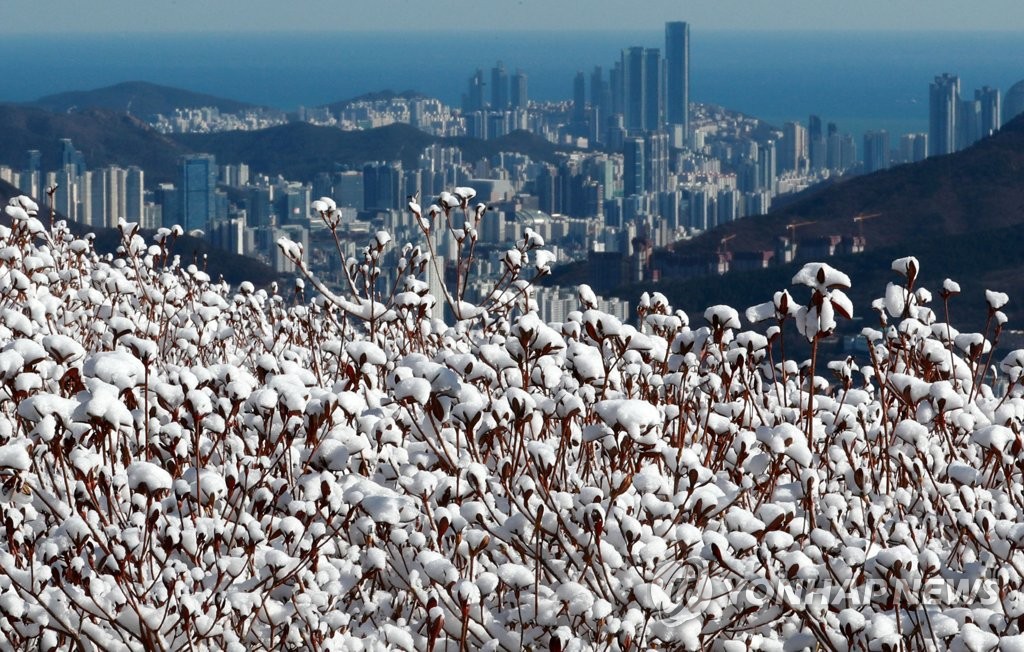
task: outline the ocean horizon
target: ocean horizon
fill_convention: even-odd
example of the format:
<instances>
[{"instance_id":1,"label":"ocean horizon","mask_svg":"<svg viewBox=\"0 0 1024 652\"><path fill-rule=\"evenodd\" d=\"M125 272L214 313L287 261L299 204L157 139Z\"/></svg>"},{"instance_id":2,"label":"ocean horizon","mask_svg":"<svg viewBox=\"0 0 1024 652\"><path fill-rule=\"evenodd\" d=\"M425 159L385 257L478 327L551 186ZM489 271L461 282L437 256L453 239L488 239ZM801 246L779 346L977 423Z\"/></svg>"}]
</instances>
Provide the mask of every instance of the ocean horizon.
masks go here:
<instances>
[{"instance_id":1,"label":"ocean horizon","mask_svg":"<svg viewBox=\"0 0 1024 652\"><path fill-rule=\"evenodd\" d=\"M570 99L576 70L590 71L598 64L607 71L627 46L664 47L663 29L640 31L541 31L244 33L20 35L0 36L0 65L7 72L0 102L27 102L52 93L98 88L125 81L141 80L283 109L316 106L379 90L417 90L458 107L469 78L477 68L489 69L501 60L510 74L521 68L528 76L531 100ZM871 129L887 129L893 135L927 130L928 85L934 76L947 72L959 74L964 97L986 84L1005 91L1024 76L1024 40L1021 32L919 32L803 31L779 32L703 31L691 24L691 100L725 106L779 125L788 120L806 121L812 113L858 136Z\"/></svg>"}]
</instances>

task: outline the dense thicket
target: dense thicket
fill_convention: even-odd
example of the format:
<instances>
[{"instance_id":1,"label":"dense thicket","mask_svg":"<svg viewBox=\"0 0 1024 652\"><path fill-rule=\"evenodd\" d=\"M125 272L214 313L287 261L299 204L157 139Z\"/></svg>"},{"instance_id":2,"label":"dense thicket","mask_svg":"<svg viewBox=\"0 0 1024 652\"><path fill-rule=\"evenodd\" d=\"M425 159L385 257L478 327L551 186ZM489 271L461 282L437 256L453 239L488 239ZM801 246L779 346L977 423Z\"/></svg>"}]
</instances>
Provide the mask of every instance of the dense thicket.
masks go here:
<instances>
[{"instance_id":1,"label":"dense thicket","mask_svg":"<svg viewBox=\"0 0 1024 652\"><path fill-rule=\"evenodd\" d=\"M818 358L817 343L852 312L845 275L823 264L808 264L793 279L794 288L744 312L747 320L768 325L747 329L737 310L717 305L691 320L656 294L643 296L635 325L595 310L593 293L580 287L580 309L562 323L544 324L531 309L529 282L551 262L533 233L505 255L507 273L484 303L471 306L459 286L432 298L422 275L433 265L429 244L403 248L401 281L392 292L378 287L380 254L393 244L379 232L359 259L346 261L347 289L305 298L305 282L283 292L215 283L199 269L174 266L167 231L148 244L126 223L119 255L103 257L60 225L47 231L23 197L7 208L13 228L0 228L0 493L0 647L104 650L255 649L805 649L1024 649L1024 543L1022 351L993 361L1007 296L988 292L988 328L965 334L946 323L946 305L959 288L950 280L934 295L915 285L919 265L911 258L894 262L895 281L873 307L885 327L866 330L872 365ZM427 235L448 228L468 261L483 212L470 209L471 190L459 189L425 212L410 204ZM796 328L809 344L794 361L780 348L780 331ZM443 302L462 320L452 327L429 317ZM337 214L329 200L315 204L329 226ZM301 262L298 245L282 240L283 252Z\"/></svg>"}]
</instances>

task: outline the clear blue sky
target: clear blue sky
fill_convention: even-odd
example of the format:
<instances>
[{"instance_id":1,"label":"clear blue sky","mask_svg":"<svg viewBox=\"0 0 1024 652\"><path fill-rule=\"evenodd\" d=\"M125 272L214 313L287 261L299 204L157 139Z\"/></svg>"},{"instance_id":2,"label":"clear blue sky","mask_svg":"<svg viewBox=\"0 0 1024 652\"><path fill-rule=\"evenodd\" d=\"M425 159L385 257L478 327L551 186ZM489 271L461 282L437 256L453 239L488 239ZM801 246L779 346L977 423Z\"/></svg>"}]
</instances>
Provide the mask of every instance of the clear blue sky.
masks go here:
<instances>
[{"instance_id":1,"label":"clear blue sky","mask_svg":"<svg viewBox=\"0 0 1024 652\"><path fill-rule=\"evenodd\" d=\"M1024 30L1024 0L757 0L483 0L5 0L0 3L0 34L97 32L288 31L334 32L357 30L559 29L597 30L616 29L649 29L667 20L687 20L700 29L775 30Z\"/></svg>"}]
</instances>

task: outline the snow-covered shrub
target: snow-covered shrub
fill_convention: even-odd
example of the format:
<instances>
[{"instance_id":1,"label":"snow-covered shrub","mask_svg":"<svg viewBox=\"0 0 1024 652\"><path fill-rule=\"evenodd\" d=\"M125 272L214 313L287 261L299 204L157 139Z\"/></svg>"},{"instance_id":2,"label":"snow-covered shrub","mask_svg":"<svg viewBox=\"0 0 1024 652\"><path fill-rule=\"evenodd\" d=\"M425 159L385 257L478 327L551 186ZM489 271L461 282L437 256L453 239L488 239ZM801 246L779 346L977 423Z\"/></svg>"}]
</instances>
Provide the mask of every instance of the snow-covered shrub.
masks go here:
<instances>
[{"instance_id":1,"label":"snow-covered shrub","mask_svg":"<svg viewBox=\"0 0 1024 652\"><path fill-rule=\"evenodd\" d=\"M852 309L841 290L850 280L825 265L804 267L793 295L784 290L745 313L749 321L769 321L766 331L745 330L737 309L715 305L693 323L657 292L643 296L635 325L597 311L590 288L580 287L581 308L562 323L544 324L529 307L529 279L548 263L533 235L507 254L508 273L484 306L462 305L462 284L442 297L459 320L450 327L432 318L422 276L431 263L430 244L403 248L403 285L385 296L378 286L380 254L393 245L388 234L375 234L361 261L348 261L346 291L332 292L310 274L317 297L300 303L245 283L234 289L173 258L168 230L148 244L126 223L118 256L101 256L59 224L49 232L38 223L35 206L23 197L6 209L13 223L0 234L0 648L102 650L253 649L858 650L1015 648L1024 634L1023 351L994 358L1006 296L989 293L989 329L962 334L929 309L930 293L914 286L919 264L905 258L893 266L904 277L877 302L880 327L864 329L870 356L823 363L828 379L782 354L780 333L791 319L812 344ZM481 211L469 212L470 191L458 188L424 216L411 205L424 230L461 227L468 257ZM959 288L948 281L939 295L946 304ZM316 206L329 222L334 207L323 199ZM301 251L282 241L283 250L301 264ZM999 373L1005 392L984 382Z\"/></svg>"}]
</instances>

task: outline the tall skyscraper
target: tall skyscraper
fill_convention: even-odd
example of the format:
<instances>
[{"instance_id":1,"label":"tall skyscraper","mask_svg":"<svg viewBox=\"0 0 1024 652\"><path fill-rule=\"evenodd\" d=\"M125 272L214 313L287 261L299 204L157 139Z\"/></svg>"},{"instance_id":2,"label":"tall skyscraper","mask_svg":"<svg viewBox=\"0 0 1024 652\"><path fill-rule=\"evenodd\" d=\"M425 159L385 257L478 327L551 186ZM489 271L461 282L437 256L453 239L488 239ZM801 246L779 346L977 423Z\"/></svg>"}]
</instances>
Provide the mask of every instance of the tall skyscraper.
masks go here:
<instances>
[{"instance_id":1,"label":"tall skyscraper","mask_svg":"<svg viewBox=\"0 0 1024 652\"><path fill-rule=\"evenodd\" d=\"M365 206L364 201L364 188L363 175L362 171L356 171L348 170L336 173L333 180L335 191L336 200L339 206L352 207L362 211Z\"/></svg>"},{"instance_id":2,"label":"tall skyscraper","mask_svg":"<svg viewBox=\"0 0 1024 652\"><path fill-rule=\"evenodd\" d=\"M27 150L27 162L26 171L30 171L41 172L42 160L42 153L38 150L33 149L31 150Z\"/></svg>"},{"instance_id":3,"label":"tall skyscraper","mask_svg":"<svg viewBox=\"0 0 1024 652\"><path fill-rule=\"evenodd\" d=\"M273 223L272 188L261 186L252 186L246 189L245 200L245 205L247 226L255 228L271 227ZM340 202L343 207L349 205Z\"/></svg>"},{"instance_id":4,"label":"tall skyscraper","mask_svg":"<svg viewBox=\"0 0 1024 652\"><path fill-rule=\"evenodd\" d=\"M841 170L848 170L854 168L858 162L858 158L856 142L854 138L851 134L847 133L842 135L839 140L839 153L840 157L839 161Z\"/></svg>"},{"instance_id":5,"label":"tall skyscraper","mask_svg":"<svg viewBox=\"0 0 1024 652\"><path fill-rule=\"evenodd\" d=\"M496 65L491 71L491 108L495 110L505 110L509 104L509 80L507 72L502 62L498 61Z\"/></svg>"},{"instance_id":6,"label":"tall skyscraper","mask_svg":"<svg viewBox=\"0 0 1024 652\"><path fill-rule=\"evenodd\" d=\"M141 222L144 215L144 171L140 168L136 166L131 166L126 170L125 181L125 197L126 197L124 218L128 221L135 222Z\"/></svg>"},{"instance_id":7,"label":"tall skyscraper","mask_svg":"<svg viewBox=\"0 0 1024 652\"><path fill-rule=\"evenodd\" d=\"M609 85L603 74L603 70L600 66L596 66L591 74L590 81L590 100L592 107L598 109L598 115L599 119L602 123L606 121L611 112L611 95Z\"/></svg>"},{"instance_id":8,"label":"tall skyscraper","mask_svg":"<svg viewBox=\"0 0 1024 652\"><path fill-rule=\"evenodd\" d=\"M644 185L645 190L649 192L663 192L669 190L669 135L663 131L649 132L645 138L644 146L645 150L645 163L644 170L645 174Z\"/></svg>"},{"instance_id":9,"label":"tall skyscraper","mask_svg":"<svg viewBox=\"0 0 1024 652\"><path fill-rule=\"evenodd\" d=\"M512 109L517 110L524 110L528 108L528 82L526 73L518 69L512 78L510 90L510 104Z\"/></svg>"},{"instance_id":10,"label":"tall skyscraper","mask_svg":"<svg viewBox=\"0 0 1024 652\"><path fill-rule=\"evenodd\" d=\"M646 157L644 139L636 137L626 139L624 146L624 176L623 195L627 197L643 193L646 185L645 162Z\"/></svg>"},{"instance_id":11,"label":"tall skyscraper","mask_svg":"<svg viewBox=\"0 0 1024 652\"><path fill-rule=\"evenodd\" d=\"M482 69L477 69L473 76L469 79L468 84L467 92L462 98L462 107L463 113L469 113L484 110L484 73Z\"/></svg>"},{"instance_id":12,"label":"tall skyscraper","mask_svg":"<svg viewBox=\"0 0 1024 652\"><path fill-rule=\"evenodd\" d=\"M625 94L623 64L623 60L615 62L609 73L609 85L611 100L610 114L625 115Z\"/></svg>"},{"instance_id":13,"label":"tall skyscraper","mask_svg":"<svg viewBox=\"0 0 1024 652\"><path fill-rule=\"evenodd\" d=\"M928 149L927 144L928 135L924 133L912 133L902 135L900 141L900 157L902 162L907 163L918 162L926 158Z\"/></svg>"},{"instance_id":14,"label":"tall skyscraper","mask_svg":"<svg viewBox=\"0 0 1024 652\"><path fill-rule=\"evenodd\" d=\"M663 122L664 96L664 84L663 63L659 49L651 48L645 50L644 56L645 60L645 68L644 73L646 77L645 86L644 113L644 131L654 131L660 129Z\"/></svg>"},{"instance_id":15,"label":"tall skyscraper","mask_svg":"<svg viewBox=\"0 0 1024 652\"><path fill-rule=\"evenodd\" d=\"M659 49L632 47L622 51L622 78L625 124L626 129L631 135L640 136L645 132L660 129L664 102L663 67Z\"/></svg>"},{"instance_id":16,"label":"tall skyscraper","mask_svg":"<svg viewBox=\"0 0 1024 652\"><path fill-rule=\"evenodd\" d=\"M783 128L783 138L781 144L781 170L803 173L807 169L808 147L807 129L802 124L795 122L786 122Z\"/></svg>"},{"instance_id":17,"label":"tall skyscraper","mask_svg":"<svg viewBox=\"0 0 1024 652\"><path fill-rule=\"evenodd\" d=\"M385 210L398 208L405 203L405 195L403 191L403 174L401 162L369 162L363 168L364 207L368 210Z\"/></svg>"},{"instance_id":18,"label":"tall skyscraper","mask_svg":"<svg viewBox=\"0 0 1024 652\"><path fill-rule=\"evenodd\" d=\"M966 98L959 101L957 117L957 141L956 150L965 149L982 138L981 125L982 119L981 102L976 99Z\"/></svg>"},{"instance_id":19,"label":"tall skyscraper","mask_svg":"<svg viewBox=\"0 0 1024 652\"><path fill-rule=\"evenodd\" d=\"M665 54L666 74L666 122L671 125L682 126L684 142L689 142L689 89L690 67L690 44L689 25L684 22L667 22L666 27Z\"/></svg>"},{"instance_id":20,"label":"tall skyscraper","mask_svg":"<svg viewBox=\"0 0 1024 652\"><path fill-rule=\"evenodd\" d=\"M758 144L757 175L757 189L769 192L774 194L775 189L777 168L775 143L770 141L765 144Z\"/></svg>"},{"instance_id":21,"label":"tall skyscraper","mask_svg":"<svg viewBox=\"0 0 1024 652\"><path fill-rule=\"evenodd\" d=\"M214 192L216 183L217 167L214 156L210 154L185 155L181 161L181 176L180 180L181 198L181 225L187 231L200 230L206 232L209 228L210 221L216 210Z\"/></svg>"},{"instance_id":22,"label":"tall skyscraper","mask_svg":"<svg viewBox=\"0 0 1024 652\"><path fill-rule=\"evenodd\" d=\"M1017 82L1008 89L1001 111L1004 122L1008 122L1022 113L1024 113L1024 80Z\"/></svg>"},{"instance_id":23,"label":"tall skyscraper","mask_svg":"<svg viewBox=\"0 0 1024 652\"><path fill-rule=\"evenodd\" d=\"M116 166L111 166L104 169L102 173L106 178L105 184L107 193L106 206L107 211L104 222L107 227L115 227L121 218L127 219L127 170Z\"/></svg>"},{"instance_id":24,"label":"tall skyscraper","mask_svg":"<svg viewBox=\"0 0 1024 652\"><path fill-rule=\"evenodd\" d=\"M975 100L980 103L981 115L981 137L987 137L999 129L1002 125L1001 114L1001 95L998 88L994 88L985 86L980 89L975 91Z\"/></svg>"},{"instance_id":25,"label":"tall skyscraper","mask_svg":"<svg viewBox=\"0 0 1024 652\"><path fill-rule=\"evenodd\" d=\"M77 178L75 165L73 163L65 166L61 170L47 174L46 184L48 188L55 185L57 189L53 199L53 208L61 215L72 221L79 221L78 208L79 198Z\"/></svg>"},{"instance_id":26,"label":"tall skyscraper","mask_svg":"<svg viewBox=\"0 0 1024 652\"><path fill-rule=\"evenodd\" d=\"M947 73L940 76L936 76L929 89L929 155L942 155L952 153L956 150L958 130L957 119L960 96L960 82L958 76Z\"/></svg>"},{"instance_id":27,"label":"tall skyscraper","mask_svg":"<svg viewBox=\"0 0 1024 652\"><path fill-rule=\"evenodd\" d=\"M86 221L89 226L106 227L108 192L108 176L106 170L96 170L87 176L83 174L83 178L87 178L90 186L89 197L90 204L87 210L88 214Z\"/></svg>"},{"instance_id":28,"label":"tall skyscraper","mask_svg":"<svg viewBox=\"0 0 1024 652\"><path fill-rule=\"evenodd\" d=\"M434 304L430 311L431 317L444 320L449 311L445 291L445 275L446 259L442 240L447 230L439 228L431 230L426 237L430 239L431 260L427 266L427 281L429 294L434 300Z\"/></svg>"},{"instance_id":29,"label":"tall skyscraper","mask_svg":"<svg viewBox=\"0 0 1024 652\"><path fill-rule=\"evenodd\" d=\"M586 88L586 83L585 76L583 71L578 71L574 77L573 90L573 99L572 122L578 133L583 133L583 127L587 121Z\"/></svg>"},{"instance_id":30,"label":"tall skyscraper","mask_svg":"<svg viewBox=\"0 0 1024 652\"><path fill-rule=\"evenodd\" d=\"M646 68L645 48L639 47L630 47L622 51L621 61L623 97L623 111L625 119L625 128L632 136L638 136L644 131L646 114L645 108L647 75Z\"/></svg>"},{"instance_id":31,"label":"tall skyscraper","mask_svg":"<svg viewBox=\"0 0 1024 652\"><path fill-rule=\"evenodd\" d=\"M826 140L823 134L821 117L813 114L809 116L808 127L808 157L811 170L817 171L825 168L826 164L827 147Z\"/></svg>"},{"instance_id":32,"label":"tall skyscraper","mask_svg":"<svg viewBox=\"0 0 1024 652\"><path fill-rule=\"evenodd\" d=\"M885 129L878 131L869 131L864 134L864 165L866 173L869 173L890 168L890 147L889 134Z\"/></svg>"},{"instance_id":33,"label":"tall skyscraper","mask_svg":"<svg viewBox=\"0 0 1024 652\"><path fill-rule=\"evenodd\" d=\"M180 214L180 194L179 190L169 183L163 183L158 185L154 192L155 203L161 207L161 212L162 226L169 227L179 223L177 218Z\"/></svg>"},{"instance_id":34,"label":"tall skyscraper","mask_svg":"<svg viewBox=\"0 0 1024 652\"><path fill-rule=\"evenodd\" d=\"M86 170L78 179L78 199L79 205L77 210L79 222L86 225L92 225L92 217L91 213L92 205L92 171Z\"/></svg>"},{"instance_id":35,"label":"tall skyscraper","mask_svg":"<svg viewBox=\"0 0 1024 652\"><path fill-rule=\"evenodd\" d=\"M19 186L19 190L25 194L38 200L41 199L43 190L42 186L44 181L42 167L42 156L40 150L27 150L27 165L22 174Z\"/></svg>"},{"instance_id":36,"label":"tall skyscraper","mask_svg":"<svg viewBox=\"0 0 1024 652\"><path fill-rule=\"evenodd\" d=\"M71 139L64 138L60 139L61 147L61 169L63 170L72 165L74 169L73 173L76 177L82 175L86 169L84 157L82 153L74 148Z\"/></svg>"}]
</instances>

